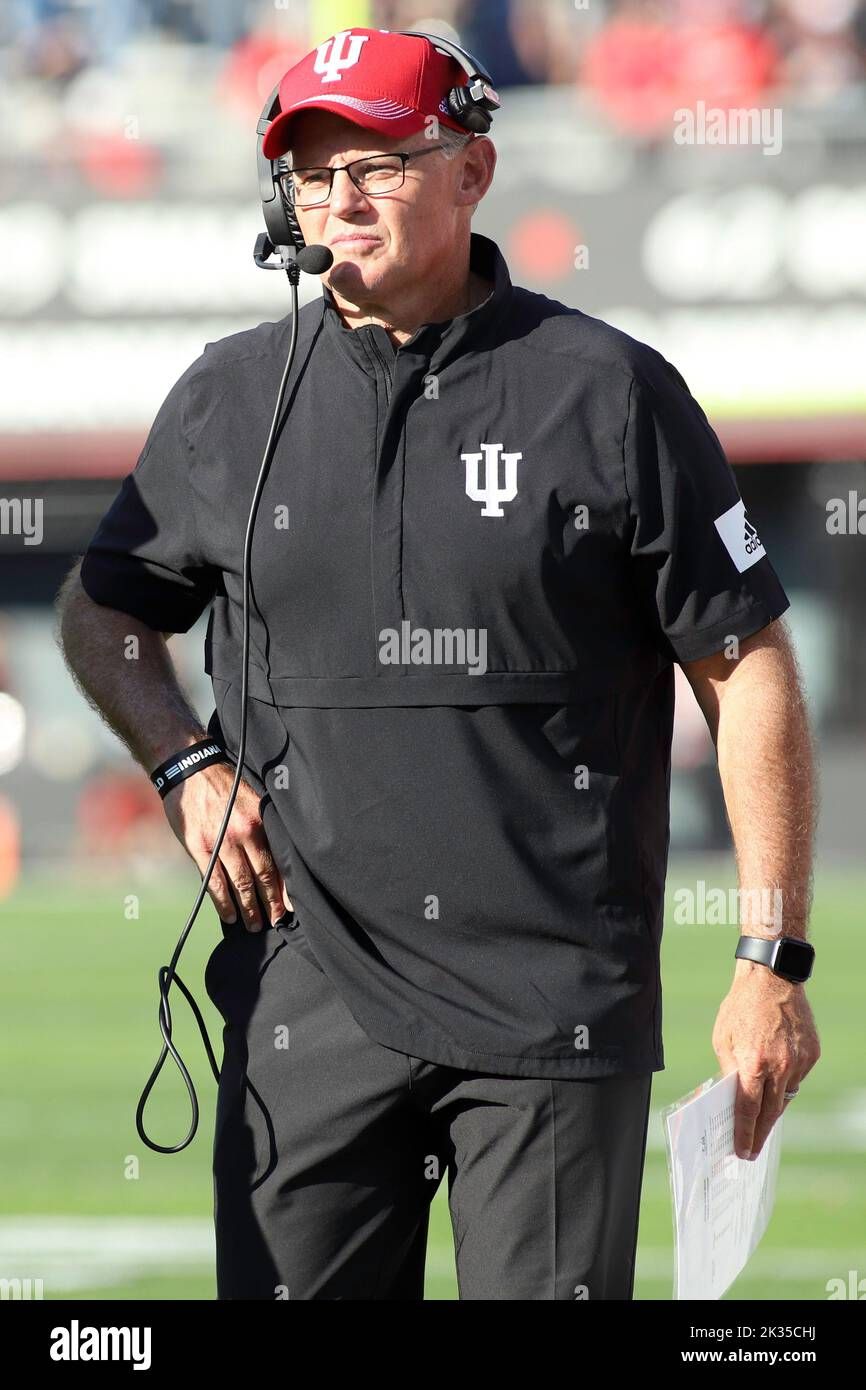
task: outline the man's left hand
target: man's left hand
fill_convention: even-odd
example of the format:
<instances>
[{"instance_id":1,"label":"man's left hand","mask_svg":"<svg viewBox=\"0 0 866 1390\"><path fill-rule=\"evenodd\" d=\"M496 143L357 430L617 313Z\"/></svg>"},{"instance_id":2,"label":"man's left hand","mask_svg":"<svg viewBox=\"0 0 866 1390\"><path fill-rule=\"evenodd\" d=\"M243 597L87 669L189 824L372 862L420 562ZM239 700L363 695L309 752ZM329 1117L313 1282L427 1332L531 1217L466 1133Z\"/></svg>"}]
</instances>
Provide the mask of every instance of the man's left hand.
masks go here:
<instances>
[{"instance_id":1,"label":"man's left hand","mask_svg":"<svg viewBox=\"0 0 866 1390\"><path fill-rule=\"evenodd\" d=\"M737 960L734 982L720 1007L712 1035L712 1044L724 1075L735 1069L738 1074L734 1143L738 1158L757 1157L773 1126L789 1102L785 1100L784 1091L796 1091L821 1054L813 1015L802 985L785 980L760 963Z\"/></svg>"}]
</instances>

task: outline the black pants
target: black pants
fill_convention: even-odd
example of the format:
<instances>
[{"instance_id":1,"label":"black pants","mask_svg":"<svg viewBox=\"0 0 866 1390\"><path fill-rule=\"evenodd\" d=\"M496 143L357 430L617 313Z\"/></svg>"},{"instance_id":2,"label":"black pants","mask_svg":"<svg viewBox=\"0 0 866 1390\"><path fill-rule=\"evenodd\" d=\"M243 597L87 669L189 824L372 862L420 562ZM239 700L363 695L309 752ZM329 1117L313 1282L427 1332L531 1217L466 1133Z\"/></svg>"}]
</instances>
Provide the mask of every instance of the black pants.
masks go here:
<instances>
[{"instance_id":1,"label":"black pants","mask_svg":"<svg viewBox=\"0 0 866 1390\"><path fill-rule=\"evenodd\" d=\"M447 1170L460 1300L631 1299L652 1074L581 1080L503 1077L430 1063L380 1045L365 1033L324 974L296 916L293 925L254 933L230 926L208 960L205 987L226 1022L213 1149L218 1299L297 1299L422 1300L430 1200Z\"/></svg>"}]
</instances>

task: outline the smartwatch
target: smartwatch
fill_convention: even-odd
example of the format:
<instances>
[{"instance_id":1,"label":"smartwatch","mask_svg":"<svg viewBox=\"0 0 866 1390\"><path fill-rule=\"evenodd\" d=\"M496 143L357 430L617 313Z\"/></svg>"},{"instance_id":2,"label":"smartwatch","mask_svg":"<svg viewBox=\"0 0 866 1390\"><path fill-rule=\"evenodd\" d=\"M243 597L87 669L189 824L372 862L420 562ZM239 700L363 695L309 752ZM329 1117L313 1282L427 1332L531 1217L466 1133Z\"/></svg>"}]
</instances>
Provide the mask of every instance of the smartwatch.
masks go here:
<instances>
[{"instance_id":1,"label":"smartwatch","mask_svg":"<svg viewBox=\"0 0 866 1390\"><path fill-rule=\"evenodd\" d=\"M815 953L814 947L808 942L800 938L787 936L772 939L741 935L735 954L735 958L751 960L766 965L775 973L795 983L803 983L811 976Z\"/></svg>"}]
</instances>

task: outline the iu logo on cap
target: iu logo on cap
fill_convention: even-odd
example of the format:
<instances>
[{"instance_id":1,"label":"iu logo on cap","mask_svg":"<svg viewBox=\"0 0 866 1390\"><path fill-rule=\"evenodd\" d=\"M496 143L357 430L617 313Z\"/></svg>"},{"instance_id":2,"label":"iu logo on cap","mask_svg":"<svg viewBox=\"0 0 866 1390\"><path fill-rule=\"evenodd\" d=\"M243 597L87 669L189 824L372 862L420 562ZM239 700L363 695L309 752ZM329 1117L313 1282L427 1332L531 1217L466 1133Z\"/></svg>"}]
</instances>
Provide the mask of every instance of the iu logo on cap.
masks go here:
<instances>
[{"instance_id":1,"label":"iu logo on cap","mask_svg":"<svg viewBox=\"0 0 866 1390\"><path fill-rule=\"evenodd\" d=\"M322 77L322 83L342 81L342 71L356 65L360 59L362 48L368 39L368 35L355 34L350 31L341 31L317 47L314 71ZM350 41L346 49L346 39Z\"/></svg>"},{"instance_id":2,"label":"iu logo on cap","mask_svg":"<svg viewBox=\"0 0 866 1390\"><path fill-rule=\"evenodd\" d=\"M484 452L484 482L482 487L479 476L482 454L478 452L467 452L460 455L466 466L466 492L471 500L484 502L481 516L503 516L502 502L513 500L517 493L517 461L522 458L522 452L504 453L502 444L482 443L481 448ZM500 454L504 465L504 479L501 488L499 482L499 466Z\"/></svg>"}]
</instances>

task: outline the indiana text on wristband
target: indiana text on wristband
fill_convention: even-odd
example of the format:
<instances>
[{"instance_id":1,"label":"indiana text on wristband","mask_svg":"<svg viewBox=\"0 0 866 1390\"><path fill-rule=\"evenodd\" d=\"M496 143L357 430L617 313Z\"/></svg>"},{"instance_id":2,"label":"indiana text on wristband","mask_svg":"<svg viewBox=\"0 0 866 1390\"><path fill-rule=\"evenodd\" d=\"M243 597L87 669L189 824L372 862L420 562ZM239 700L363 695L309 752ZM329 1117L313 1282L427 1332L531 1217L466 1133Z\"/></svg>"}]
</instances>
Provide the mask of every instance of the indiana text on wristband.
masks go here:
<instances>
[{"instance_id":1,"label":"indiana text on wristband","mask_svg":"<svg viewBox=\"0 0 866 1390\"><path fill-rule=\"evenodd\" d=\"M162 763L150 775L150 779L163 799L173 787L195 773L212 764L229 761L226 752L219 743L212 739L205 739L189 746Z\"/></svg>"}]
</instances>

